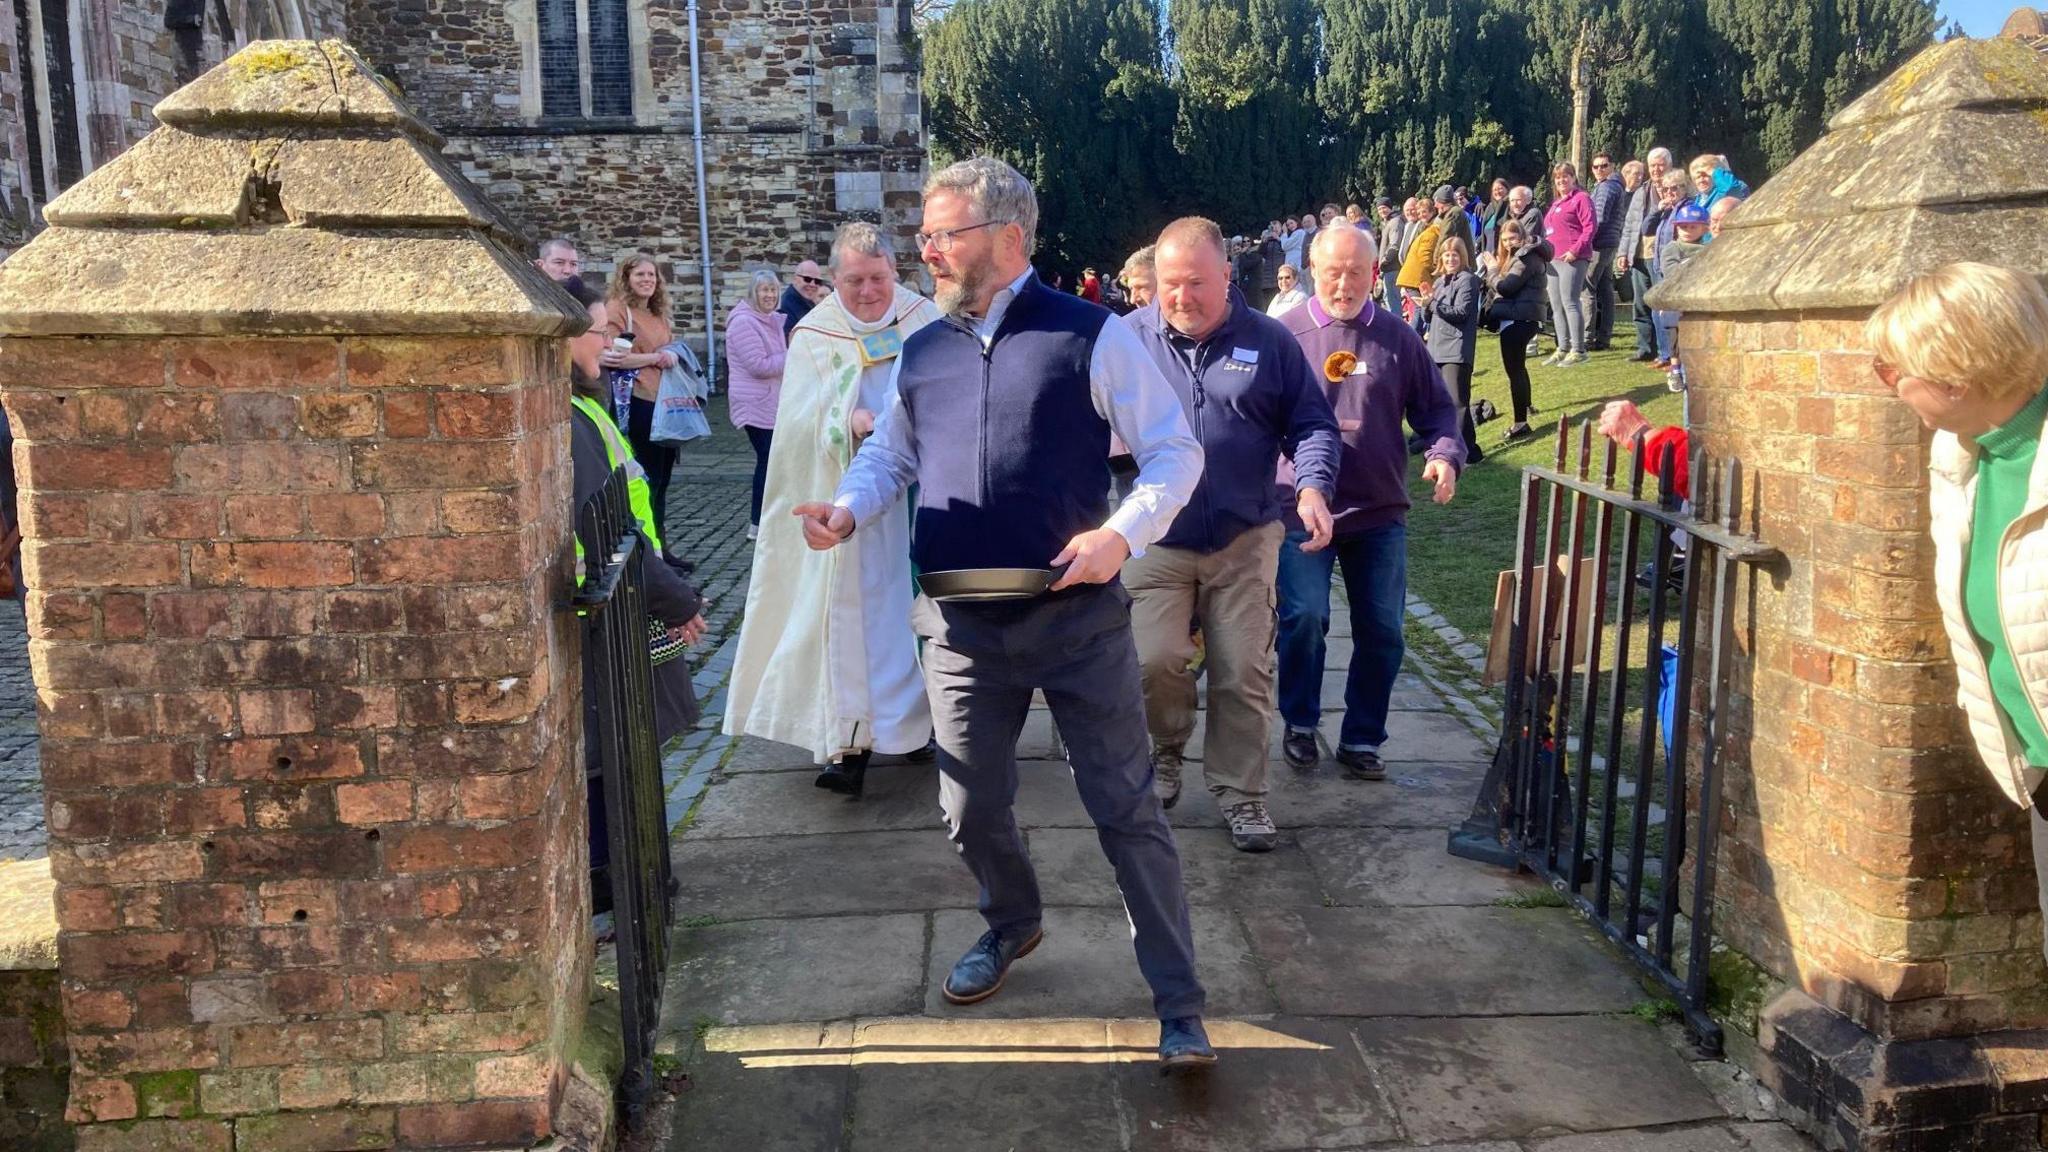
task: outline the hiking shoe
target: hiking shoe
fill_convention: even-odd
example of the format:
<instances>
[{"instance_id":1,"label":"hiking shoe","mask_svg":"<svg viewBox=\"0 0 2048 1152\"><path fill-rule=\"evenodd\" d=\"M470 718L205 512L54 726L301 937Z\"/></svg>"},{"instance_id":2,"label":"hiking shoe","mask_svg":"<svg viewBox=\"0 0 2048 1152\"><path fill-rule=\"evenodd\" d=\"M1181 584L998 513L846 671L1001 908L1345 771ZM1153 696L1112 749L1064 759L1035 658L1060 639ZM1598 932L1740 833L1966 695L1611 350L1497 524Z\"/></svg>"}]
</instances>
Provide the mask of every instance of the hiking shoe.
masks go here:
<instances>
[{"instance_id":1,"label":"hiking shoe","mask_svg":"<svg viewBox=\"0 0 2048 1152\"><path fill-rule=\"evenodd\" d=\"M1162 1020L1159 1054L1162 1073L1168 1073L1211 1066L1217 1062L1217 1057L1208 1039L1200 1017L1191 1016Z\"/></svg>"},{"instance_id":2,"label":"hiking shoe","mask_svg":"<svg viewBox=\"0 0 2048 1152\"><path fill-rule=\"evenodd\" d=\"M1337 760L1346 778L1365 781L1384 781L1387 777L1385 766L1376 749L1350 749L1340 748L1337 754Z\"/></svg>"},{"instance_id":3,"label":"hiking shoe","mask_svg":"<svg viewBox=\"0 0 2048 1152\"><path fill-rule=\"evenodd\" d=\"M1234 848L1240 851L1258 853L1271 851L1277 844L1277 829L1268 812L1265 803L1260 800L1245 800L1229 805L1225 810Z\"/></svg>"},{"instance_id":4,"label":"hiking shoe","mask_svg":"<svg viewBox=\"0 0 2048 1152\"><path fill-rule=\"evenodd\" d=\"M1320 751L1316 730L1299 730L1289 727L1283 737L1283 754L1288 763L1298 769L1309 769L1320 761Z\"/></svg>"},{"instance_id":5,"label":"hiking shoe","mask_svg":"<svg viewBox=\"0 0 2048 1152\"><path fill-rule=\"evenodd\" d=\"M942 989L943 996L950 1003L962 1005L977 1003L994 995L1002 986L1009 967L1017 960L1030 953L1042 941L1043 933L1042 928L1032 930L1028 937L989 930L955 964Z\"/></svg>"},{"instance_id":6,"label":"hiking shoe","mask_svg":"<svg viewBox=\"0 0 2048 1152\"><path fill-rule=\"evenodd\" d=\"M1163 809L1172 809L1181 795L1183 763L1180 756L1154 752L1152 763L1154 775L1153 790Z\"/></svg>"},{"instance_id":7,"label":"hiking shoe","mask_svg":"<svg viewBox=\"0 0 2048 1152\"><path fill-rule=\"evenodd\" d=\"M1565 357L1563 350L1559 349L1554 351L1540 362L1540 365L1546 367L1555 367L1559 365Z\"/></svg>"},{"instance_id":8,"label":"hiking shoe","mask_svg":"<svg viewBox=\"0 0 2048 1152\"><path fill-rule=\"evenodd\" d=\"M1587 362L1588 358L1584 352L1571 352L1559 360L1556 366L1563 367L1576 366Z\"/></svg>"}]
</instances>

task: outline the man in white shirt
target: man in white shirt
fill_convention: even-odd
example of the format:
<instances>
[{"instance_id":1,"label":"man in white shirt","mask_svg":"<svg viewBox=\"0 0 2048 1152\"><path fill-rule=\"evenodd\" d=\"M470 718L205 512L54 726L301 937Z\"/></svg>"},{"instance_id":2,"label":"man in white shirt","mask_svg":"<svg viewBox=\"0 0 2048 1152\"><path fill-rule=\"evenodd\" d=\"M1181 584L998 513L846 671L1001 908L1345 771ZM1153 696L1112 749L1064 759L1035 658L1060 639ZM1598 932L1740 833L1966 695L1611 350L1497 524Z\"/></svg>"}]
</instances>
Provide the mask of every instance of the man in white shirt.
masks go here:
<instances>
[{"instance_id":1,"label":"man in white shirt","mask_svg":"<svg viewBox=\"0 0 2048 1152\"><path fill-rule=\"evenodd\" d=\"M1163 535L1196 486L1203 456L1174 393L1135 335L1103 308L1041 284L1029 263L1039 213L1030 183L1001 161L979 156L936 173L926 185L921 247L944 318L909 337L897 359L895 396L851 464L832 501L795 507L812 548L834 548L917 483L913 559L925 579L990 569L1056 569L1044 594L993 603L919 598L911 622L921 637L942 775L940 801L953 840L982 887L980 907L989 928L955 965L942 990L950 1003L975 1003L997 993L1010 966L1042 940L1042 900L1012 809L1017 783L1015 748L1035 690L1043 691L1069 752L1072 775L1114 869L1161 1026L1160 1060L1168 1069L1208 1065L1216 1060L1201 1023L1206 998L1195 971L1192 935L1176 845L1152 786L1148 738L1127 594L1116 580L1123 563ZM1107 460L1114 431L1140 466L1131 493L1111 512Z\"/></svg>"}]
</instances>

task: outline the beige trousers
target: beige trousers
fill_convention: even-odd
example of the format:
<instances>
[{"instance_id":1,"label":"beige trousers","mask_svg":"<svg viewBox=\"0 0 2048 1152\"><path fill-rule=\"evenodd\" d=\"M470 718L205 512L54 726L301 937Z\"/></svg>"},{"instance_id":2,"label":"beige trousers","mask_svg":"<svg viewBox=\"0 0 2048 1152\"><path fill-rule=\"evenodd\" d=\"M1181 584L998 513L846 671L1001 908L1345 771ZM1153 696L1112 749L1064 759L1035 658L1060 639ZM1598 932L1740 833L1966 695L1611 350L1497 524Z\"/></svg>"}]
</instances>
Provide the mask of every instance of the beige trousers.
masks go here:
<instances>
[{"instance_id":1,"label":"beige trousers","mask_svg":"<svg viewBox=\"0 0 2048 1152\"><path fill-rule=\"evenodd\" d=\"M1267 790L1268 743L1275 710L1275 580L1284 527L1278 521L1242 533L1225 548L1213 553L1156 546L1125 565L1121 578L1133 598L1132 621L1140 661L1148 727L1155 755L1178 760L1193 733L1197 702L1195 675L1188 668L1196 653L1190 623L1199 623L1204 637L1208 700L1204 771L1209 788L1222 804L1263 797Z\"/></svg>"}]
</instances>

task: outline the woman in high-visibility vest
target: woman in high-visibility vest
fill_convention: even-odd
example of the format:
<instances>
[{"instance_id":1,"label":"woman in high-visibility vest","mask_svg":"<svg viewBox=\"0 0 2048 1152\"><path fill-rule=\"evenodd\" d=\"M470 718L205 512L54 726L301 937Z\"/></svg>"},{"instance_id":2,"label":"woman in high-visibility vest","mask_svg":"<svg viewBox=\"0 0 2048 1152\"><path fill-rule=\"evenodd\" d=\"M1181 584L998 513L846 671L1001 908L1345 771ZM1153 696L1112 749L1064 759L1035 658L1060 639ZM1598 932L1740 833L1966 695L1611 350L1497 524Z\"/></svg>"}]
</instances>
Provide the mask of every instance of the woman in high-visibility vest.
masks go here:
<instances>
[{"instance_id":1,"label":"woman in high-visibility vest","mask_svg":"<svg viewBox=\"0 0 2048 1152\"><path fill-rule=\"evenodd\" d=\"M634 459L631 446L607 413L598 357L611 339L603 296L579 281L568 287L590 312L591 330L570 340L572 396L571 438L573 469L572 517L623 465L628 474L629 502L645 547L642 581L649 617L660 629L649 628L654 660L653 688L656 744L665 744L698 721L699 711L683 649L700 638L704 629L702 595L666 557L646 475ZM607 864L602 783L593 768L595 688L589 661L584 664L585 724L592 868L595 873ZM593 884L593 898L599 912L609 907L609 890L605 884ZM579 544L578 580L583 579Z\"/></svg>"}]
</instances>

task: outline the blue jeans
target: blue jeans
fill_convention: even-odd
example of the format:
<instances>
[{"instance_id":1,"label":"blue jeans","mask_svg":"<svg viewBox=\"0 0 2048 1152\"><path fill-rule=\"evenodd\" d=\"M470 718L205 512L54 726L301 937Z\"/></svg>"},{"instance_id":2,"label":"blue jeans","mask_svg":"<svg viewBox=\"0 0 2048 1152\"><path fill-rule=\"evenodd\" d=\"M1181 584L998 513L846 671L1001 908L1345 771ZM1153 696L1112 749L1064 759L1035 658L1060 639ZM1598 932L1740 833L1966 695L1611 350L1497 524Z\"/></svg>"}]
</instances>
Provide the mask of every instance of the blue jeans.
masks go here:
<instances>
[{"instance_id":1,"label":"blue jeans","mask_svg":"<svg viewBox=\"0 0 2048 1152\"><path fill-rule=\"evenodd\" d=\"M1653 310L1653 322L1656 339L1656 349L1660 359L1669 360L1676 355L1676 334L1680 313L1668 310Z\"/></svg>"},{"instance_id":2,"label":"blue jeans","mask_svg":"<svg viewBox=\"0 0 2048 1152\"><path fill-rule=\"evenodd\" d=\"M1386 724L1394 683L1404 656L1403 626L1406 588L1405 524L1396 523L1337 538L1323 552L1303 553L1298 546L1308 538L1304 532L1290 530L1281 548L1278 569L1278 698L1283 717L1289 728L1310 729L1318 727L1334 566L1342 564L1355 642L1345 684L1345 711L1338 741L1343 748L1377 748L1387 740Z\"/></svg>"}]
</instances>

